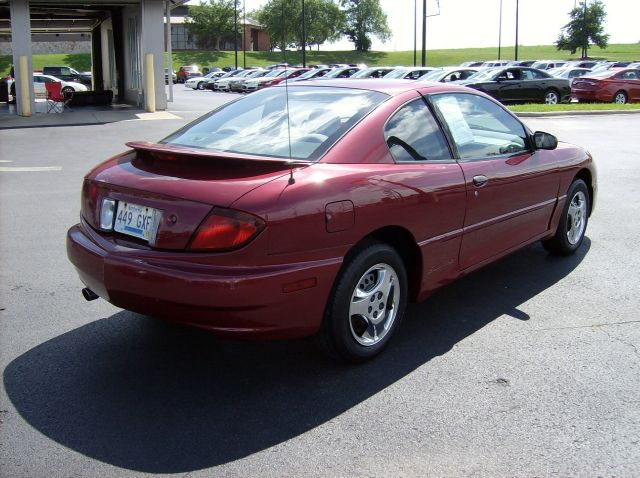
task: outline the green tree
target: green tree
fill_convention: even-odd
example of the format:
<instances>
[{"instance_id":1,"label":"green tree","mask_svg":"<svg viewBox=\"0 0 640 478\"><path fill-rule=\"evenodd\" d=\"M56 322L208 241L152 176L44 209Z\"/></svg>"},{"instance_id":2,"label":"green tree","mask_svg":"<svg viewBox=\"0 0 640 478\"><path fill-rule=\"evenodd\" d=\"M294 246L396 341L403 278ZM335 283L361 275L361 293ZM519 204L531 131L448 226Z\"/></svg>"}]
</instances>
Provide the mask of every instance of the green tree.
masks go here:
<instances>
[{"instance_id":1,"label":"green tree","mask_svg":"<svg viewBox=\"0 0 640 478\"><path fill-rule=\"evenodd\" d=\"M340 38L345 27L345 15L334 0L305 0L306 45L310 48L313 44L319 46L327 42L337 41Z\"/></svg>"},{"instance_id":2,"label":"green tree","mask_svg":"<svg viewBox=\"0 0 640 478\"><path fill-rule=\"evenodd\" d=\"M608 46L609 35L604 32L604 24L606 17L606 12L603 2L599 0L595 0L591 5L587 5L587 0L585 0L569 12L571 20L563 27L555 44L558 50L568 50L571 54L575 54L578 49L581 49L581 58L586 58L589 45L593 44L603 49Z\"/></svg>"},{"instance_id":3,"label":"green tree","mask_svg":"<svg viewBox=\"0 0 640 478\"><path fill-rule=\"evenodd\" d=\"M265 28L270 37L272 50L277 47L282 50L297 45L299 36L296 34L298 21L300 19L301 7L298 3L290 0L270 0L252 14Z\"/></svg>"},{"instance_id":4,"label":"green tree","mask_svg":"<svg viewBox=\"0 0 640 478\"><path fill-rule=\"evenodd\" d=\"M387 17L380 5L379 0L341 0L341 4L344 10L346 18L346 27L343 32L354 44L356 51L366 51L370 50L372 42L370 36L372 35L378 37L381 41L387 41L392 36L387 21Z\"/></svg>"},{"instance_id":5,"label":"green tree","mask_svg":"<svg viewBox=\"0 0 640 478\"><path fill-rule=\"evenodd\" d=\"M341 36L344 23L344 15L334 0L305 0L305 17L306 45L303 45L302 36L302 0L269 0L264 6L253 13L256 18L265 28L270 36L273 48L285 49L290 47L301 48L311 45L320 45L327 41L337 40Z\"/></svg>"},{"instance_id":6,"label":"green tree","mask_svg":"<svg viewBox=\"0 0 640 478\"><path fill-rule=\"evenodd\" d=\"M220 50L220 42L222 38L229 35L233 35L234 31L234 4L241 12L239 0L228 0L206 0L198 5L190 5L188 14L185 18L185 22L188 26L189 32L193 34L196 38L197 45L201 48L212 48L216 50Z\"/></svg>"}]
</instances>

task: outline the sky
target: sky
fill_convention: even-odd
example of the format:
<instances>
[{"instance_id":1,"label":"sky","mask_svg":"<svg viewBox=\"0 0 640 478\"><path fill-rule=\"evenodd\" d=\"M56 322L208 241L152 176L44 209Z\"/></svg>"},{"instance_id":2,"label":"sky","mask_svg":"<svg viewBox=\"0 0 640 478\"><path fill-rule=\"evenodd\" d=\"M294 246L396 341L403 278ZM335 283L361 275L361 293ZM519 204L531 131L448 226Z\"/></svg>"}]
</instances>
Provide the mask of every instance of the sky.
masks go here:
<instances>
[{"instance_id":1,"label":"sky","mask_svg":"<svg viewBox=\"0 0 640 478\"><path fill-rule=\"evenodd\" d=\"M435 15L427 18L427 32L426 39L427 49L439 49L498 46L500 8L501 0L427 0L427 15ZM576 0L519 0L519 45L550 45L557 39L561 29L569 20L569 11L576 5ZM372 51L393 51L414 50L414 0L380 0L381 6L387 15L392 34L391 40L383 43L373 37ZM640 43L640 0L603 0L607 14L605 31L610 34L609 43ZM502 0L502 46L515 46L515 23L516 0ZM349 50L354 48L350 42L345 40L332 44L321 45L321 50ZM418 14L417 37L419 51L421 47L421 28L422 0L417 0ZM246 13L264 4L267 0L246 0ZM193 0L188 3L199 3L199 0Z\"/></svg>"}]
</instances>

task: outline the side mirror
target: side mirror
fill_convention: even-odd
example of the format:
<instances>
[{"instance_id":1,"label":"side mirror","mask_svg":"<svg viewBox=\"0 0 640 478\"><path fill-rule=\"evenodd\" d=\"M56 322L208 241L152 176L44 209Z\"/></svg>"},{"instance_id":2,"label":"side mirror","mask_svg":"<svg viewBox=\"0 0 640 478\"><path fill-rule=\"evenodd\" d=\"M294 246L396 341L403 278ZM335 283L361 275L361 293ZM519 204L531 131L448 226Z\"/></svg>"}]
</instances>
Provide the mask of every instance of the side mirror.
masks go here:
<instances>
[{"instance_id":1,"label":"side mirror","mask_svg":"<svg viewBox=\"0 0 640 478\"><path fill-rule=\"evenodd\" d=\"M533 136L535 147L536 149L540 149L551 150L556 149L558 142L556 137L546 132L536 131Z\"/></svg>"}]
</instances>

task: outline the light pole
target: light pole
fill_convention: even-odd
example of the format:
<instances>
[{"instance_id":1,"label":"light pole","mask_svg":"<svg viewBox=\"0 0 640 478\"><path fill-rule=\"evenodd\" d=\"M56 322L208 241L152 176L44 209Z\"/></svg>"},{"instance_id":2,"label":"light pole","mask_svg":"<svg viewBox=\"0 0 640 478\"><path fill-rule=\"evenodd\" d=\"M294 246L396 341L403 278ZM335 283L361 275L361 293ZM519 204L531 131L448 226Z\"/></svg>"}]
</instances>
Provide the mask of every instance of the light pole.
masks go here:
<instances>
[{"instance_id":1,"label":"light pole","mask_svg":"<svg viewBox=\"0 0 640 478\"><path fill-rule=\"evenodd\" d=\"M426 66L426 26L427 12L426 8L427 8L426 0L423 0L423 16L422 21L423 19L422 26L422 54L421 63L422 67Z\"/></svg>"},{"instance_id":2,"label":"light pole","mask_svg":"<svg viewBox=\"0 0 640 478\"><path fill-rule=\"evenodd\" d=\"M414 0L414 36L413 67L417 66L417 0Z\"/></svg>"},{"instance_id":3,"label":"light pole","mask_svg":"<svg viewBox=\"0 0 640 478\"><path fill-rule=\"evenodd\" d=\"M498 54L498 60L502 59L501 58L501 38L502 18L502 0L500 0L499 22L499 35Z\"/></svg>"},{"instance_id":4,"label":"light pole","mask_svg":"<svg viewBox=\"0 0 640 478\"><path fill-rule=\"evenodd\" d=\"M519 14L519 0L516 0L516 19L515 40L515 56L514 60L517 61L518 59L518 30L519 22L518 24Z\"/></svg>"},{"instance_id":5,"label":"light pole","mask_svg":"<svg viewBox=\"0 0 640 478\"><path fill-rule=\"evenodd\" d=\"M584 59L587 57L588 45L587 20L586 21L587 13L587 0L584 0L583 18L583 22L584 42L583 47L582 58Z\"/></svg>"},{"instance_id":6,"label":"light pole","mask_svg":"<svg viewBox=\"0 0 640 478\"><path fill-rule=\"evenodd\" d=\"M237 71L238 67L238 50L237 19L237 1L239 0L234 0L234 40L235 62L235 68Z\"/></svg>"},{"instance_id":7,"label":"light pole","mask_svg":"<svg viewBox=\"0 0 640 478\"><path fill-rule=\"evenodd\" d=\"M305 0L302 0L302 57L303 67L306 67L306 34L305 11Z\"/></svg>"}]
</instances>

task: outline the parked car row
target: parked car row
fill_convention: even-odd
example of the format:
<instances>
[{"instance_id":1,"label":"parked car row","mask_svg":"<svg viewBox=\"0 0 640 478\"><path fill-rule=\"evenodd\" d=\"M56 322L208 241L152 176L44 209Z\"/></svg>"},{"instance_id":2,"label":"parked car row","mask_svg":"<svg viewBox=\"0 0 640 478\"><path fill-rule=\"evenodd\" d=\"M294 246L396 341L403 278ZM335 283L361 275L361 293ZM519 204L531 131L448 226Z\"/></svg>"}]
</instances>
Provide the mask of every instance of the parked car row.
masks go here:
<instances>
[{"instance_id":1,"label":"parked car row","mask_svg":"<svg viewBox=\"0 0 640 478\"><path fill-rule=\"evenodd\" d=\"M279 84L283 81L294 82L340 78L365 79L407 80L455 83L484 92L503 103L525 103L532 102L554 104L575 100L582 101L614 101L620 103L637 100L635 84L636 69L602 69L596 80L576 84L576 90L572 91L572 81L576 78L593 75L593 70L587 67L597 64L593 61L577 62L564 62L552 60L538 61L527 60L519 63L530 63L532 66L508 65L509 61L503 60L499 62L484 62L480 67L466 66L433 67L379 66L371 67L348 65L318 65L313 68L292 67L288 65L273 65L270 69L254 68L212 72L204 76L196 76L186 81L185 86L194 89L222 92L237 92L248 93ZM581 92L600 83L607 84L607 91L600 94ZM485 63L497 65L485 67Z\"/></svg>"}]
</instances>

